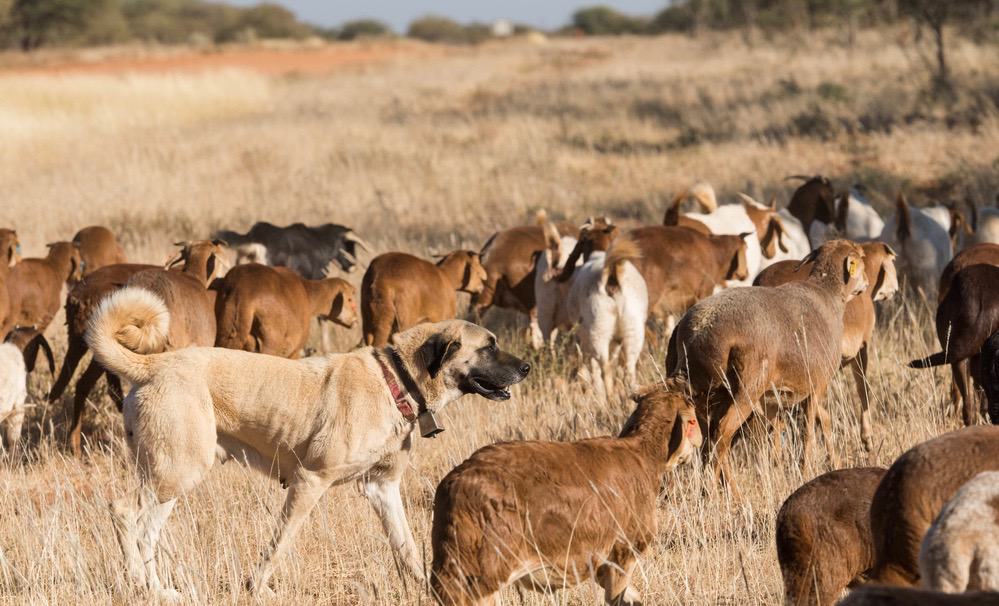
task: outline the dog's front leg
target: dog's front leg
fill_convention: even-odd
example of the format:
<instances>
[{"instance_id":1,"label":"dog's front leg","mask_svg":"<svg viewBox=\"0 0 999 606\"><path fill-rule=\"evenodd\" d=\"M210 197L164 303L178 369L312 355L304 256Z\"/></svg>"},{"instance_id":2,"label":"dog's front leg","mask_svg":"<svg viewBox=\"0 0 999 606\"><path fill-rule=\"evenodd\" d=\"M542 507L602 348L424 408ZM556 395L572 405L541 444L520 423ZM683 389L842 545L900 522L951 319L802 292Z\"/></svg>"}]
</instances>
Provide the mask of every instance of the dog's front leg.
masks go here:
<instances>
[{"instance_id":1,"label":"dog's front leg","mask_svg":"<svg viewBox=\"0 0 999 606\"><path fill-rule=\"evenodd\" d=\"M422 583L425 579L425 575L405 512L400 492L400 477L371 479L363 484L363 491L378 515L395 555L401 558L406 570Z\"/></svg>"},{"instance_id":2,"label":"dog's front leg","mask_svg":"<svg viewBox=\"0 0 999 606\"><path fill-rule=\"evenodd\" d=\"M273 573L276 561L289 546L312 510L331 484L329 479L312 472L300 470L291 481L281 517L270 545L264 552L262 560L253 576L248 582L248 589L255 594L271 592L266 584Z\"/></svg>"}]
</instances>

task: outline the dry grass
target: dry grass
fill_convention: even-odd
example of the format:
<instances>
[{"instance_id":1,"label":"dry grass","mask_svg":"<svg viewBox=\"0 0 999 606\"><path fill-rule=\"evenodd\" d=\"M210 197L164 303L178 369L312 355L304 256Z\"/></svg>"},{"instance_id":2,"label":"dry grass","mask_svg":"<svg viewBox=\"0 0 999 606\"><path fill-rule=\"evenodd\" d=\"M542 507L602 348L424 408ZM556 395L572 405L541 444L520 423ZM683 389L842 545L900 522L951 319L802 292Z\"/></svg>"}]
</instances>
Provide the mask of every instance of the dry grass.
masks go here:
<instances>
[{"instance_id":1,"label":"dry grass","mask_svg":"<svg viewBox=\"0 0 999 606\"><path fill-rule=\"evenodd\" d=\"M516 43L456 51L437 58L406 59L322 77L270 77L244 72L167 76L0 77L0 181L5 185L0 223L18 228L27 255L41 255L45 241L68 238L83 224L105 223L121 234L133 259L160 261L174 240L206 235L219 226L244 228L256 220L346 223L380 248L425 252L480 244L492 229L525 221L539 206L572 220L597 211L636 221L657 221L665 195L698 179L710 179L724 198L739 189L787 195L786 174L824 172L843 184L864 179L882 204L899 185L926 196L956 189L984 195L998 186L999 115L999 52L962 42L952 55L963 89L958 100L943 107L927 102L925 65L889 32L867 32L852 51L838 45L834 34L807 40L780 40L749 48L723 37L560 41L542 47ZM91 410L92 453L79 461L59 448L65 425L63 411L40 404L33 410L27 454L5 460L0 471L0 602L132 603L140 599L125 582L106 504L134 483L120 436L120 419L104 397ZM669 482L660 509L661 536L642 563L637 586L652 604L775 603L781 592L772 534L774 513L788 493L825 467L801 468L798 438L794 434L781 461L770 461L768 447L746 439L734 454L745 501L737 504L704 482L702 469L684 470ZM601 406L572 376L573 360L530 354L536 369L511 402L496 404L468 397L447 410L443 437L420 443L403 491L418 542L427 546L433 488L445 472L479 447L499 439L572 439L615 432L630 408L624 400ZM232 465L219 469L178 507L166 530L172 581L196 603L249 602L239 589L267 539L284 494L273 482ZM912 444L958 426L942 405L948 387L941 373L909 371L902 363L934 348L927 306L912 302L883 308L878 353L872 365L877 447L871 456L860 450L855 390L842 376L833 386L830 403L839 454L849 464L886 464ZM331 491L274 578L281 603L427 603L427 596L399 582L376 518L353 487ZM495 312L486 319L510 349L527 351L516 317ZM552 596L524 595L523 604L596 603L594 587L586 586ZM639 368L644 380L654 380L664 352L652 347ZM51 381L44 371L33 377L33 401L40 402ZM48 333L63 348L64 329L56 322ZM353 334L339 336L343 348L358 342Z\"/></svg>"}]
</instances>

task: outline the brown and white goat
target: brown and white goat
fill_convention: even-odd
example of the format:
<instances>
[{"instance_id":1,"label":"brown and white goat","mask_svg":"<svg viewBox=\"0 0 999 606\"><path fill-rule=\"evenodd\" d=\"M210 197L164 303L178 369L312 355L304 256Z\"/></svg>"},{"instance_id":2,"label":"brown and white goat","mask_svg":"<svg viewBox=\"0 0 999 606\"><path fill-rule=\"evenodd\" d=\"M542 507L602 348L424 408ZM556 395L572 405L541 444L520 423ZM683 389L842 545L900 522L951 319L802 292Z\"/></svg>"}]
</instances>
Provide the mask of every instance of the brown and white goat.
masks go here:
<instances>
[{"instance_id":1,"label":"brown and white goat","mask_svg":"<svg viewBox=\"0 0 999 606\"><path fill-rule=\"evenodd\" d=\"M973 379L977 382L980 377L980 352L987 339L999 328L999 267L986 264L976 264L963 269L954 275L947 292L939 304L936 313L936 331L942 350L927 357L909 361L909 367L921 369L950 364L954 384L963 404L962 415L965 425L975 424L980 414L978 399ZM952 389L952 400L955 406L958 402Z\"/></svg>"},{"instance_id":2,"label":"brown and white goat","mask_svg":"<svg viewBox=\"0 0 999 606\"><path fill-rule=\"evenodd\" d=\"M872 442L867 375L870 347L876 322L875 302L890 299L898 290L897 274L894 263L895 253L888 245L880 242L867 242L860 245L865 255L865 270L868 286L864 293L848 302L845 309L842 345L842 363L850 366L861 403L861 435L864 446L869 452L872 447ZM790 282L807 280L812 264L789 261L783 261L767 268L758 275L753 285L772 287Z\"/></svg>"},{"instance_id":3,"label":"brown and white goat","mask_svg":"<svg viewBox=\"0 0 999 606\"><path fill-rule=\"evenodd\" d=\"M683 385L670 380L634 396L637 406L618 438L606 437L569 442L504 442L482 448L449 473L440 483L435 494L432 534L433 556L431 587L438 601L446 605L492 604L503 587L515 583L535 589L556 589L574 585L591 577L603 587L606 604L638 605L641 601L630 580L638 559L658 537L657 506L663 474L692 457L702 439L691 403Z\"/></svg>"},{"instance_id":4,"label":"brown and white goat","mask_svg":"<svg viewBox=\"0 0 999 606\"><path fill-rule=\"evenodd\" d=\"M127 263L127 256L113 233L108 229L102 226L90 226L82 229L75 234L72 241L79 250L83 265L83 277L104 266Z\"/></svg>"},{"instance_id":5,"label":"brown and white goat","mask_svg":"<svg viewBox=\"0 0 999 606\"><path fill-rule=\"evenodd\" d=\"M8 323L8 319L12 313L10 297L8 290L8 285L10 271L20 258L19 253L20 247L16 231L5 228L0 228L0 340L4 339L9 330L8 326L12 326L14 322Z\"/></svg>"},{"instance_id":6,"label":"brown and white goat","mask_svg":"<svg viewBox=\"0 0 999 606\"><path fill-rule=\"evenodd\" d=\"M274 268L259 264L244 264L233 268L213 287L218 293L216 301L217 334L215 346L287 357L297 357L307 342L312 317L333 322L348 328L353 327L357 320L357 309L354 286L339 278L308 280L301 277L292 270L280 267Z\"/></svg>"},{"instance_id":7,"label":"brown and white goat","mask_svg":"<svg viewBox=\"0 0 999 606\"><path fill-rule=\"evenodd\" d=\"M0 334L6 334L16 326L31 327L43 332L58 311L61 301L61 294L63 283L71 284L80 279L82 268L81 258L77 247L71 242L56 242L48 245L49 251L45 258L27 258L22 260L11 269L7 278L7 286L11 310L4 327L0 327Z\"/></svg>"},{"instance_id":8,"label":"brown and white goat","mask_svg":"<svg viewBox=\"0 0 999 606\"><path fill-rule=\"evenodd\" d=\"M830 458L835 466L837 460L831 439L829 415L822 405L828 383L841 362L844 315L847 302L867 289L863 249L849 241L833 239L814 251L803 262L814 262L808 279L771 288L763 287L726 289L693 306L678 323L671 346L667 369L671 376L686 376L693 390L703 431L710 428L716 456L716 475L731 483L728 456L734 435L753 412L762 412L759 405L764 404L769 419L776 415L775 405L780 402L790 405L806 402L805 459L809 458L814 439L814 420L819 419Z\"/></svg>"},{"instance_id":9,"label":"brown and white goat","mask_svg":"<svg viewBox=\"0 0 999 606\"><path fill-rule=\"evenodd\" d=\"M71 290L66 301L68 345L62 368L48 399L53 402L59 399L70 381L80 361L88 350L84 337L90 317L105 297L127 285L141 286L161 297L170 309L171 319L168 343L171 350L191 346L212 346L215 339L214 292L206 289L224 270L225 245L220 241L177 242L182 249L167 262L168 270L149 265L125 264L106 266L88 276ZM80 454L83 413L87 398L101 376L107 374L110 395L120 409L123 395L120 380L107 371L93 358L75 386L72 417L67 440L74 453ZM183 269L175 269L182 262Z\"/></svg>"},{"instance_id":10,"label":"brown and white goat","mask_svg":"<svg viewBox=\"0 0 999 606\"><path fill-rule=\"evenodd\" d=\"M862 579L863 575L873 564L873 549L869 519L870 503L886 468L867 467L836 470L823 474L801 486L785 500L776 517L776 538L777 554L784 584L786 606L832 606L847 587Z\"/></svg>"},{"instance_id":11,"label":"brown and white goat","mask_svg":"<svg viewBox=\"0 0 999 606\"><path fill-rule=\"evenodd\" d=\"M919 555L923 538L945 505L965 483L983 471L999 471L999 426L975 426L953 431L915 446L898 458L890 467L875 492L870 509L870 516L875 558L869 577L872 582L896 585L914 585L920 581Z\"/></svg>"},{"instance_id":12,"label":"brown and white goat","mask_svg":"<svg viewBox=\"0 0 999 606\"><path fill-rule=\"evenodd\" d=\"M477 252L466 250L457 250L446 255L436 264L405 253L395 252L380 254L371 261L362 279L361 292L361 309L364 344L380 347L387 344L390 336L423 322L436 322L455 317L457 307L456 292L481 293L486 274Z\"/></svg>"}]
</instances>

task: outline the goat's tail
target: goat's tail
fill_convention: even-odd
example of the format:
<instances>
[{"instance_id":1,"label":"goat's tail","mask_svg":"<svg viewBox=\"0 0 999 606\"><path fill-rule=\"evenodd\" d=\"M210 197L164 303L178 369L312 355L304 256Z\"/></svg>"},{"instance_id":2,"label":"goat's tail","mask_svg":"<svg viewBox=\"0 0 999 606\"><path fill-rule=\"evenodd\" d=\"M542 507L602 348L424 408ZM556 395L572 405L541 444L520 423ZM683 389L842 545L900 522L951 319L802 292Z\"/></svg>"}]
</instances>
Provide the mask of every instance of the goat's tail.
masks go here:
<instances>
[{"instance_id":1,"label":"goat's tail","mask_svg":"<svg viewBox=\"0 0 999 606\"><path fill-rule=\"evenodd\" d=\"M908 364L909 367L919 369L941 366L948 363L946 352L941 351L933 354L925 358L920 358L912 360Z\"/></svg>"},{"instance_id":2,"label":"goat's tail","mask_svg":"<svg viewBox=\"0 0 999 606\"><path fill-rule=\"evenodd\" d=\"M620 236L613 242L606 255L600 283L610 294L620 286L623 268L626 263L633 263L642 257L641 250L635 241L626 236Z\"/></svg>"},{"instance_id":3,"label":"goat's tail","mask_svg":"<svg viewBox=\"0 0 999 606\"><path fill-rule=\"evenodd\" d=\"M689 191L690 196L700 205L704 213L711 213L717 210L718 206L714 188L708 182L697 182Z\"/></svg>"},{"instance_id":4,"label":"goat's tail","mask_svg":"<svg viewBox=\"0 0 999 606\"><path fill-rule=\"evenodd\" d=\"M149 354L163 352L167 345L170 317L168 309L162 299L151 291L136 287L127 287L104 299L89 322L85 338L95 357L106 369L125 378L134 383L147 383L151 376L152 359Z\"/></svg>"}]
</instances>

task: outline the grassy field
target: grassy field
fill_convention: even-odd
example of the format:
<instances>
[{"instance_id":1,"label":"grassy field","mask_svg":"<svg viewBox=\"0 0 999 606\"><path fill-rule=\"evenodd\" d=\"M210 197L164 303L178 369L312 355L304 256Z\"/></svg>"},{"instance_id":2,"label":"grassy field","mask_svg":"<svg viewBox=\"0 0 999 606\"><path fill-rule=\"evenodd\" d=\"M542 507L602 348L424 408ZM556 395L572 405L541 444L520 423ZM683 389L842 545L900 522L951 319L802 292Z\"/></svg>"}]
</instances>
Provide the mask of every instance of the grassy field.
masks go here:
<instances>
[{"instance_id":1,"label":"grassy field","mask_svg":"<svg viewBox=\"0 0 999 606\"><path fill-rule=\"evenodd\" d=\"M822 172L842 186L862 181L883 210L901 186L917 201L992 197L999 184L999 55L994 47L955 41L951 56L960 90L955 100L933 102L927 65L900 29L863 33L849 49L836 31L746 44L737 36L557 40L544 45L514 42L436 53L395 53L374 63L344 65L326 74L269 74L249 69L205 72L72 75L0 74L0 224L18 229L26 256L43 255L45 242L69 238L81 226L102 222L118 233L134 261L162 262L176 240L207 236L219 227L244 228L258 220L345 223L378 248L425 254L479 245L494 229L528 222L537 208L574 221L600 212L625 223L658 222L669 194L704 178L713 183L724 201L740 190L786 200L794 184L781 180L788 174ZM28 448L0 464L0 602L133 603L141 599L126 582L106 507L135 483L121 436L121 421L107 397L95 398L89 416L90 454L77 460L63 451L64 412L42 403L52 378L43 370L33 376ZM737 503L708 483L704 469L685 468L667 481L661 504L659 538L641 564L636 585L650 604L772 604L780 600L781 585L773 541L773 520L782 499L826 465L802 468L796 433L781 460L771 460L769 447L746 439L734 453L744 500ZM446 410L441 438L421 441L403 491L418 543L429 553L430 504L438 479L477 448L501 439L574 439L617 432L631 407L627 401L600 404L574 377L574 360L528 352L519 317L496 311L485 318L505 346L529 356L536 369L506 404L466 397ZM903 363L936 348L929 306L913 298L882 307L872 372L876 448L869 455L860 448L856 393L851 379L841 375L830 391L837 452L850 465L888 464L906 448L960 424L944 404L950 384L942 372L908 370ZM285 493L273 482L228 464L179 504L164 533L169 577L194 603L249 603L240 589L269 535ZM275 576L276 603L427 604L428 595L400 582L376 517L353 486L330 491ZM554 595L506 593L509 603L594 604L598 593L589 585ZM653 346L640 363L644 381L656 379L665 354ZM59 318L48 331L58 353L66 344ZM341 351L358 343L357 332L337 335Z\"/></svg>"}]
</instances>

